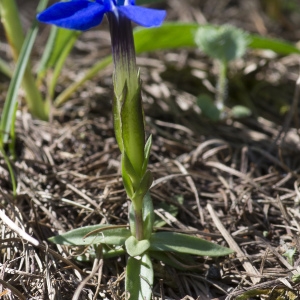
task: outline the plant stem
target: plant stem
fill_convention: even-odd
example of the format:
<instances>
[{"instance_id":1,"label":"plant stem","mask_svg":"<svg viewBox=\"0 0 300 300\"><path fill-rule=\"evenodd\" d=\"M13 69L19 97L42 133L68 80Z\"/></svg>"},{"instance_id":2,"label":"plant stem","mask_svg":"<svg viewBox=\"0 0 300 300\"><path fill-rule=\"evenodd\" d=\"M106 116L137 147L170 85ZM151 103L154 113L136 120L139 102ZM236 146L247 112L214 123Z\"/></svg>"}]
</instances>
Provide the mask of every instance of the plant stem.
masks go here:
<instances>
[{"instance_id":1,"label":"plant stem","mask_svg":"<svg viewBox=\"0 0 300 300\"><path fill-rule=\"evenodd\" d=\"M227 95L227 62L225 61L220 61L220 68L218 81L217 88L216 99L215 103L217 108L221 111L224 109L224 103L226 99Z\"/></svg>"},{"instance_id":2,"label":"plant stem","mask_svg":"<svg viewBox=\"0 0 300 300\"><path fill-rule=\"evenodd\" d=\"M0 3L1 21L4 27L7 39L11 47L14 60L17 61L24 41L24 36L20 19L15 0L1 0ZM41 119L46 120L48 119L48 110L36 85L35 80L32 74L29 62L28 62L23 79L23 87L26 94L26 98L28 107L32 114Z\"/></svg>"}]
</instances>

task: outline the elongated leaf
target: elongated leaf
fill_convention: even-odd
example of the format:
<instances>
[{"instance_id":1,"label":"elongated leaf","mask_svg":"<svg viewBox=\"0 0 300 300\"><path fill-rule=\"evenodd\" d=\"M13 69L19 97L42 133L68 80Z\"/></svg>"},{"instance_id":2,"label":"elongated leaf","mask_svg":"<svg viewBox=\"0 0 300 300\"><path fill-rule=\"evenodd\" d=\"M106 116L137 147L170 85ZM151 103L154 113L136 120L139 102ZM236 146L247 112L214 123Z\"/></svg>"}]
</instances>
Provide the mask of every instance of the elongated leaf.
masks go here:
<instances>
[{"instance_id":1,"label":"elongated leaf","mask_svg":"<svg viewBox=\"0 0 300 300\"><path fill-rule=\"evenodd\" d=\"M227 255L233 253L232 250L207 241L196 237L178 233L170 232L158 232L153 234L150 240L150 251L167 251L197 255L204 256L213 256L211 257Z\"/></svg>"},{"instance_id":2,"label":"elongated leaf","mask_svg":"<svg viewBox=\"0 0 300 300\"><path fill-rule=\"evenodd\" d=\"M125 281L126 289L126 300L150 300L152 292L153 278L154 277L152 263L148 254L145 254L138 260L132 257L129 257L126 269L126 277Z\"/></svg>"},{"instance_id":3,"label":"elongated leaf","mask_svg":"<svg viewBox=\"0 0 300 300\"><path fill-rule=\"evenodd\" d=\"M13 73L11 68L7 62L0 58L0 72L7 76L8 77L12 77L12 75Z\"/></svg>"},{"instance_id":4,"label":"elongated leaf","mask_svg":"<svg viewBox=\"0 0 300 300\"><path fill-rule=\"evenodd\" d=\"M1 146L8 141L9 133L11 129L12 124L11 123L14 118L15 109L17 102L17 97L18 93L28 62L33 45L38 31L37 22L34 22L28 34L27 35L22 47L15 70L11 81L9 87L4 106L1 118L0 129L0 142ZM41 0L39 4L38 10L45 8L48 0Z\"/></svg>"},{"instance_id":5,"label":"elongated leaf","mask_svg":"<svg viewBox=\"0 0 300 300\"><path fill-rule=\"evenodd\" d=\"M41 61L40 65L38 69L38 73L43 72L45 69L54 67L59 59L61 55L65 50L66 47L69 47L69 44L73 45L79 36L81 32L75 31L57 27L52 25L48 40Z\"/></svg>"},{"instance_id":6,"label":"elongated leaf","mask_svg":"<svg viewBox=\"0 0 300 300\"><path fill-rule=\"evenodd\" d=\"M186 23L170 22L156 28L137 28L134 34L137 53L152 51L185 47L195 47L194 35L197 29L201 27L214 28L219 28L218 26L206 25L201 25L194 23ZM249 35L249 48L258 49L266 49L271 50L277 53L286 55L296 53L300 53L300 50L292 44L283 40L268 38L256 35Z\"/></svg>"},{"instance_id":7,"label":"elongated leaf","mask_svg":"<svg viewBox=\"0 0 300 300\"><path fill-rule=\"evenodd\" d=\"M144 175L135 193L132 198L133 203L134 202L138 201L142 201L144 197L149 190L150 186L151 187L153 180L153 176L151 172L152 171L147 170Z\"/></svg>"},{"instance_id":8,"label":"elongated leaf","mask_svg":"<svg viewBox=\"0 0 300 300\"><path fill-rule=\"evenodd\" d=\"M88 226L76 229L60 235L49 238L49 242L50 241L57 244L70 245L89 245L102 243L110 245L120 245L118 246L124 245L127 238L131 235L129 229L121 228L117 226L107 225L94 225L92 226Z\"/></svg>"},{"instance_id":9,"label":"elongated leaf","mask_svg":"<svg viewBox=\"0 0 300 300\"><path fill-rule=\"evenodd\" d=\"M196 31L199 27L199 24L193 23L185 23L171 22L169 23L164 23L161 27L149 28L143 28L139 27L135 30L134 35L136 51L137 53L160 50L168 49L172 49L184 47L195 47L194 35Z\"/></svg>"},{"instance_id":10,"label":"elongated leaf","mask_svg":"<svg viewBox=\"0 0 300 300\"><path fill-rule=\"evenodd\" d=\"M300 50L291 43L287 42L286 41L277 39L269 38L257 35L250 35L251 39L251 41L249 45L250 48L255 49L266 49L271 50L279 54L287 55L295 53L300 53Z\"/></svg>"},{"instance_id":11,"label":"elongated leaf","mask_svg":"<svg viewBox=\"0 0 300 300\"><path fill-rule=\"evenodd\" d=\"M77 31L69 30L63 28L59 28L55 26L51 26L51 30L41 61L38 71L38 80L40 81L45 75L49 69L55 69L52 73L51 80L48 86L48 94L52 100L55 91L55 87L62 68L69 54L73 47L81 32Z\"/></svg>"},{"instance_id":12,"label":"elongated leaf","mask_svg":"<svg viewBox=\"0 0 300 300\"><path fill-rule=\"evenodd\" d=\"M143 223L144 221L143 228L143 238L145 239L149 239L151 236L153 230L154 220L155 214L154 216L153 204L149 190L145 195L143 199Z\"/></svg>"},{"instance_id":13,"label":"elongated leaf","mask_svg":"<svg viewBox=\"0 0 300 300\"><path fill-rule=\"evenodd\" d=\"M142 169L142 173L145 173L148 166L149 159L151 151L152 143L152 135L150 135L147 140L144 148L144 160Z\"/></svg>"}]
</instances>

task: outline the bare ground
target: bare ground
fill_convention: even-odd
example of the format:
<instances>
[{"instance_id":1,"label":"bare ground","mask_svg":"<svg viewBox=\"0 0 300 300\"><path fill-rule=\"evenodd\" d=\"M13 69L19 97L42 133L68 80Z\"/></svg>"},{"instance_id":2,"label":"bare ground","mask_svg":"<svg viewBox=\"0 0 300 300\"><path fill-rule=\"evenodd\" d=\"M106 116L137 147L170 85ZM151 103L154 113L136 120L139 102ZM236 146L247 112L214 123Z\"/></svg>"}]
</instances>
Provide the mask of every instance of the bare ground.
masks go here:
<instances>
[{"instance_id":1,"label":"bare ground","mask_svg":"<svg viewBox=\"0 0 300 300\"><path fill-rule=\"evenodd\" d=\"M229 76L228 107L238 103L251 106L252 116L241 119L230 118L215 124L203 117L195 104L198 94L211 91L215 84L216 68L200 51L184 49L141 56L138 59L144 84L144 97L147 132L153 134L154 142L149 166L156 180L151 192L157 215L165 221L165 227L180 232L190 233L235 250L235 255L216 259L197 257L194 264L187 266L185 271L179 271L154 261L156 276L153 292L156 299L233 299L247 291L253 290L248 299L258 299L258 291L265 294L264 299L298 299L300 288L295 276L300 273L299 260L300 184L299 179L300 155L298 107L299 95L299 56L280 57L264 51L250 51L245 58L232 65ZM18 195L13 198L11 182L5 162L0 159L0 207L13 224L33 237L40 244L36 247L21 236L3 216L1 221L0 298L11 299L124 299L124 273L126 258L102 261L100 257L94 261L81 262L75 257L89 250L57 246L47 241L49 237L76 228L99 223L126 224L128 204L121 180L119 167L120 155L114 136L111 117L111 68L108 68L74 95L63 107L53 110L53 119L48 123L33 119L24 107L19 108L17 122L17 159L12 162L18 184ZM228 22L249 31L275 37L282 37L294 42L300 39L300 11L281 10L274 16L258 1L232 1L184 1L171 0L166 5L169 20L208 22L219 24ZM102 32L94 31L83 34L63 72L56 92L61 91L77 78L79 71L91 65L109 51L109 39L104 24ZM0 74L0 99L4 100L8 80ZM167 212L169 205L178 206L178 213L175 218ZM296 249L293 260L288 260L284 253ZM30 9L24 6L24 15L30 14ZM40 44L45 37L40 35Z\"/></svg>"}]
</instances>

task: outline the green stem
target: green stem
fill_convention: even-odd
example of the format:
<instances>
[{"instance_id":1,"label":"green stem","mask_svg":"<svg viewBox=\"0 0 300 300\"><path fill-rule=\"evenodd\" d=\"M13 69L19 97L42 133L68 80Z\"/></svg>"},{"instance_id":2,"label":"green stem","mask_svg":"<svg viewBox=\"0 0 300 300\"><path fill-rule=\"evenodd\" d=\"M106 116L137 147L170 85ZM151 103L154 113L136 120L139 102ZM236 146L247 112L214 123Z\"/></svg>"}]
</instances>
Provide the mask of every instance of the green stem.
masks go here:
<instances>
[{"instance_id":1,"label":"green stem","mask_svg":"<svg viewBox=\"0 0 300 300\"><path fill-rule=\"evenodd\" d=\"M17 61L24 41L24 36L17 7L15 1L16 0L0 0L1 21L4 27L7 39L11 47L14 60ZM23 87L26 94L26 98L28 107L32 114L41 119L46 120L48 119L48 110L36 85L35 80L33 76L31 70L29 62L25 71L23 82Z\"/></svg>"},{"instance_id":2,"label":"green stem","mask_svg":"<svg viewBox=\"0 0 300 300\"><path fill-rule=\"evenodd\" d=\"M220 61L220 68L218 82L217 87L216 101L216 106L221 112L224 108L224 103L226 99L227 91L227 62L225 61Z\"/></svg>"}]
</instances>

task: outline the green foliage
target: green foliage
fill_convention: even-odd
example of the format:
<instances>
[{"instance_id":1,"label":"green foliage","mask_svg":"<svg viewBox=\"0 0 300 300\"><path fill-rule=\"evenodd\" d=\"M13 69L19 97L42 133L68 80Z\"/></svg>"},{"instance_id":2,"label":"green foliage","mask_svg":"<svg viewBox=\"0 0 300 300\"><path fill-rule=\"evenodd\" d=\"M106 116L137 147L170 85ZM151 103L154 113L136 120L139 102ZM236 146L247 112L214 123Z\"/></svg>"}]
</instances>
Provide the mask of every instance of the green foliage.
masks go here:
<instances>
[{"instance_id":1,"label":"green foliage","mask_svg":"<svg viewBox=\"0 0 300 300\"><path fill-rule=\"evenodd\" d=\"M47 74L48 101L52 101L54 97L55 89L62 68L66 60L76 41L81 33L77 31L73 31L53 26L50 33L45 49L42 56L38 70L38 82L41 82Z\"/></svg>"},{"instance_id":2,"label":"green foliage","mask_svg":"<svg viewBox=\"0 0 300 300\"><path fill-rule=\"evenodd\" d=\"M150 251L164 251L182 253L190 254L195 255L215 257L216 256L222 256L227 255L233 253L233 250L218 245L196 237L178 233L170 232L156 232L151 236L150 241Z\"/></svg>"},{"instance_id":3,"label":"green foliage","mask_svg":"<svg viewBox=\"0 0 300 300\"><path fill-rule=\"evenodd\" d=\"M126 278L125 283L126 293L125 300L140 300L151 299L153 280L154 274L151 260L148 254L143 254L142 257L136 258L130 256L127 263L126 272Z\"/></svg>"},{"instance_id":4,"label":"green foliage","mask_svg":"<svg viewBox=\"0 0 300 300\"><path fill-rule=\"evenodd\" d=\"M220 28L220 26L206 25L201 25L194 23L166 22L161 27L153 28L137 28L134 33L135 41L135 45L137 53L147 52L161 50L174 49L186 47L193 48L197 47L194 37L195 34L199 28ZM248 47L252 49L262 49L271 50L278 54L287 55L296 53L300 54L300 50L292 44L283 40L264 37L253 34L247 34L249 42ZM154 39L156 43L153 43Z\"/></svg>"},{"instance_id":5,"label":"green foliage","mask_svg":"<svg viewBox=\"0 0 300 300\"><path fill-rule=\"evenodd\" d=\"M224 104L227 94L227 75L228 63L231 61L241 57L245 54L249 41L248 34L241 30L230 25L224 25L217 28L213 27L200 27L195 34L195 42L200 49L209 56L219 62L219 74L215 100L215 107L210 102L206 95L198 98L198 103L204 114L206 113L213 120L217 120L223 117L221 113L224 109ZM219 109L219 115L217 112Z\"/></svg>"},{"instance_id":6,"label":"green foliage","mask_svg":"<svg viewBox=\"0 0 300 300\"><path fill-rule=\"evenodd\" d=\"M213 121L219 121L221 112L220 111L215 105L213 99L207 94L203 94L197 97L197 104L201 110L202 114L206 117Z\"/></svg>"},{"instance_id":7,"label":"green foliage","mask_svg":"<svg viewBox=\"0 0 300 300\"><path fill-rule=\"evenodd\" d=\"M14 74L15 78L17 77L16 81L10 84L17 90L13 92L17 94L21 81L26 95L26 100L29 108L33 115L45 120L48 120L48 110L47 103L44 102L40 93L35 83L30 66L29 58L38 30L36 19L33 23L25 39L24 38L20 19L15 0L2 0L0 3L0 9L1 19L7 37L10 44L13 56L19 67L15 70ZM11 98L11 93L7 97L6 102L10 102L5 107L11 106L6 110L15 110L14 102L17 102ZM45 8L47 4L47 0L40 0L37 11L39 11ZM4 133L7 134L8 130Z\"/></svg>"},{"instance_id":8,"label":"green foliage","mask_svg":"<svg viewBox=\"0 0 300 300\"><path fill-rule=\"evenodd\" d=\"M230 25L225 25L217 28L211 27L201 27L196 31L195 36L195 41L198 47L205 53L209 56L216 59L224 62L228 62L235 59L242 57L245 53L247 49L249 41L248 34L241 30L237 28Z\"/></svg>"},{"instance_id":9,"label":"green foliage","mask_svg":"<svg viewBox=\"0 0 300 300\"><path fill-rule=\"evenodd\" d=\"M288 263L293 266L294 264L294 256L296 252L296 248L291 248L287 250L283 255L283 256L287 257Z\"/></svg>"},{"instance_id":10,"label":"green foliage","mask_svg":"<svg viewBox=\"0 0 300 300\"><path fill-rule=\"evenodd\" d=\"M151 52L161 50L184 48L194 48L197 46L194 39L194 35L199 27L218 28L218 26L208 25L201 25L194 23L167 22L160 27L154 28L145 28L137 27L134 32L135 46L137 55L144 52ZM264 49L271 50L278 54L287 55L295 53L300 53L300 50L292 44L282 40L263 37L256 35L248 34L249 43L248 47L254 49ZM87 70L86 74L78 81L72 84L58 96L54 101L55 106L59 106L66 102L71 95L73 93L81 86L102 70L112 63L112 56L107 56L94 65L91 69Z\"/></svg>"},{"instance_id":11,"label":"green foliage","mask_svg":"<svg viewBox=\"0 0 300 300\"><path fill-rule=\"evenodd\" d=\"M50 241L57 244L68 245L77 245L75 246L86 245L99 244L101 243L109 245L115 245L120 246L125 244L126 239L130 237L131 234L129 229L123 228L118 227L120 226L106 225L91 225L93 226L88 226L72 230L60 235L49 238L49 242Z\"/></svg>"}]
</instances>

